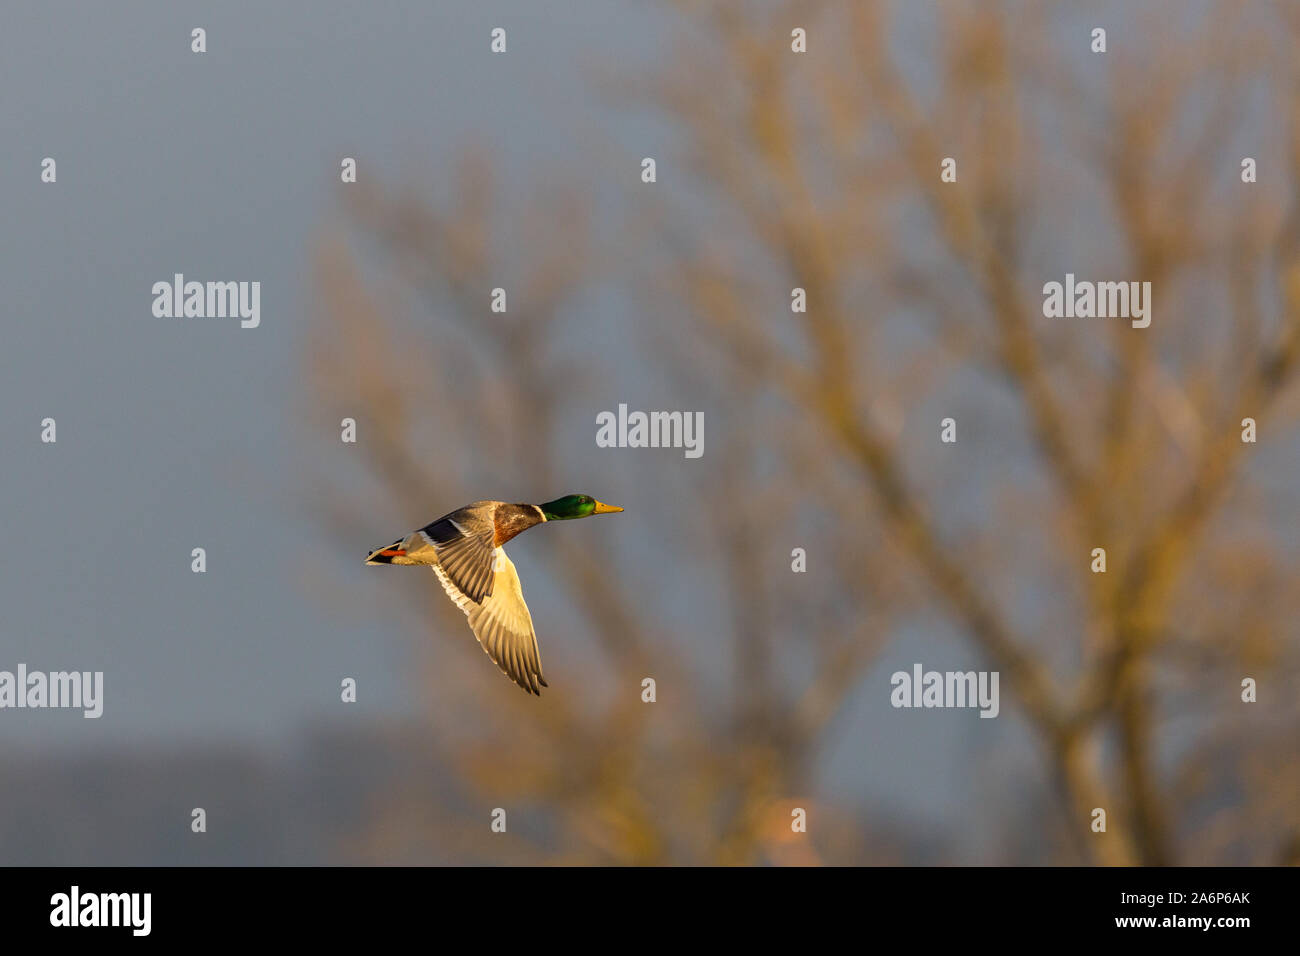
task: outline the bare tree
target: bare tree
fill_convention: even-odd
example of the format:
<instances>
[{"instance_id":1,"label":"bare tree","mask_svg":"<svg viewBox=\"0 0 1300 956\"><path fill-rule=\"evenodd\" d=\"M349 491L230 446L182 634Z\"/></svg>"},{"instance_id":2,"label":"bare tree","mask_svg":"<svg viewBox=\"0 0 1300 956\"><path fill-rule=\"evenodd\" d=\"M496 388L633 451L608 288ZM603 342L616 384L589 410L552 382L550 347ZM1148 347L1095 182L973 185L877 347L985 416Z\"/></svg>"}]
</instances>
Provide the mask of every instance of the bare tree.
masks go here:
<instances>
[{"instance_id":1,"label":"bare tree","mask_svg":"<svg viewBox=\"0 0 1300 956\"><path fill-rule=\"evenodd\" d=\"M642 564L697 573L716 621L699 641L639 589L628 554L600 536L554 539L553 585L568 597L585 649L564 659L585 690L533 699L485 690L496 677L462 638L464 668L428 670L431 738L459 792L439 813L401 803L376 807L381 826L427 834L429 851L463 859L501 859L478 815L484 795L508 793L529 811L530 860L645 862L860 862L890 858L860 811L816 790L816 762L844 705L861 687L879 648L908 621L940 612L1001 677L1037 741L1054 797L1038 817L1035 862L1182 863L1295 861L1300 822L1297 789L1295 489L1278 480L1297 453L1295 370L1300 351L1300 77L1292 55L1300 22L1285 6L1220 4L1203 17L1171 17L1172 5L1145 5L1105 57L1089 55L1085 35L1035 5L947 4L920 53L889 4L801 2L682 4L683 32L663 72L637 88L676 129L678 182L641 201L637 258L600 232L578 195L537 187L511 205L511 229L500 228L483 156L469 160L446 212L408 195L358 188L348 221L422 305L372 299L361 256L333 237L320 250L321 327L309 367L318 408L362 410L367 485L332 488L333 519L353 542L377 499L408 518L480 486L520 494L610 477L567 474L563 436L590 418L592 386L616 372L575 351L565 317L593 283L613 284L645 326L643 353L714 421L713 469L662 493L674 530L662 531L663 514L634 518ZM1064 274L1151 282L1156 307L1148 329L1117 320L1043 318L1041 287ZM816 801L824 827L792 841L789 810ZM490 313L486 294L502 273L516 277L508 314ZM423 609L443 632L463 625L431 586ZM798 539L824 573L791 574L788 542ZM652 671L672 703L646 710L638 686ZM732 666L721 679L707 663L725 640ZM1243 155L1270 171L1248 185L1238 175ZM961 440L940 445L939 419L956 418ZM809 31L809 53L791 52L791 26ZM1259 679L1260 703L1241 702L1242 678ZM1109 814L1104 835L1088 828L1096 807ZM944 158L956 159L957 182L940 182ZM1106 549L1106 573L1091 570L1093 548ZM1259 442L1242 441L1245 418L1255 420ZM807 311L790 308L793 288L805 290Z\"/></svg>"}]
</instances>

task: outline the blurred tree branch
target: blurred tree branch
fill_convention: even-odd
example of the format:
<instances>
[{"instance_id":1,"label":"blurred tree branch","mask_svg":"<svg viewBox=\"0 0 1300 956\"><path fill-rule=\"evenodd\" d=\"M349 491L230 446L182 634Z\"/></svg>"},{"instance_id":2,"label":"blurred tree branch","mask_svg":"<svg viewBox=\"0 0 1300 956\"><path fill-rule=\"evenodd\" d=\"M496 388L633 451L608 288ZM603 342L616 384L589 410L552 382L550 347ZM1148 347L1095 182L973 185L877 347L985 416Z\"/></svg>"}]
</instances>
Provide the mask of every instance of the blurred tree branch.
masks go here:
<instances>
[{"instance_id":1,"label":"blurred tree branch","mask_svg":"<svg viewBox=\"0 0 1300 956\"><path fill-rule=\"evenodd\" d=\"M1300 69L1291 63L1300 17L1269 5L1221 4L1167 29L1168 7L1132 14L1150 43L1140 57L1115 49L1101 71L1078 67L1047 10L1032 4L945 4L932 63L901 56L898 6L785 0L768 5L680 3L686 31L646 91L674 126L690 191L656 188L642 210L646 248L613 257L579 194L538 187L501 229L485 159L468 158L447 213L420 199L357 186L347 216L435 322L371 303L350 252L324 246L311 380L319 405L360 409L374 436L365 443L367 490L413 520L520 480L549 489L570 482L560 442L567 421L590 421L589 388L617 372L565 346L566 316L597 274L670 335L653 357L710 416L712 469L671 499L679 539L644 537L642 567L605 541L554 540L551 574L572 608L581 634L555 643L582 694L552 692L539 703L499 688L432 587L425 602L438 623L437 668L425 663L442 760L468 802L510 793L540 813L529 852L573 862L836 862L853 842L789 845L775 820L815 779L817 761L881 649L911 618L935 606L998 672L1043 750L1043 779L1059 790L1056 824L1074 840L1044 848L1040 859L1148 864L1289 858L1300 830L1300 811L1233 741L1257 732L1236 707L1214 707L1216 732L1173 746L1168 711L1194 693L1234 697L1244 668L1295 677L1298 638L1286 593L1298 557L1277 531L1294 500L1266 493L1251 462L1267 446L1295 449L1295 369L1300 348ZM1066 272L1152 282L1158 309L1150 329L1044 321L1037 300L1043 281ZM1285 142L1250 141L1291 175L1224 189L1249 90L1263 86ZM676 635L667 608L643 597L683 563L694 579L692 605L716 612L725 633ZM1272 842L1253 830L1248 808L1203 814L1201 758L1258 788ZM936 469L975 489L1005 491L1017 508L1012 526L958 512L935 487ZM452 816L420 823L433 847L496 860L500 847L464 835ZM935 405L960 408L966 437L950 451L927 448ZM783 562L788 539L800 541L825 573L793 576ZM672 705L647 711L634 690L653 672ZM511 275L509 313L487 310L487 292ZM790 25L808 27L816 53L790 54ZM1006 454L999 472L972 463L981 442ZM1270 427L1258 446L1240 441L1244 417ZM959 182L938 181L943 156L959 158ZM1106 834L1086 831L1093 807L1108 809ZM1108 573L1090 573L1091 548L1107 549ZM1270 747L1296 715L1274 711ZM788 308L791 288L806 290L807 311ZM981 410L1000 432L971 435ZM472 663L447 677L446 652ZM1255 583L1224 577L1245 561Z\"/></svg>"}]
</instances>

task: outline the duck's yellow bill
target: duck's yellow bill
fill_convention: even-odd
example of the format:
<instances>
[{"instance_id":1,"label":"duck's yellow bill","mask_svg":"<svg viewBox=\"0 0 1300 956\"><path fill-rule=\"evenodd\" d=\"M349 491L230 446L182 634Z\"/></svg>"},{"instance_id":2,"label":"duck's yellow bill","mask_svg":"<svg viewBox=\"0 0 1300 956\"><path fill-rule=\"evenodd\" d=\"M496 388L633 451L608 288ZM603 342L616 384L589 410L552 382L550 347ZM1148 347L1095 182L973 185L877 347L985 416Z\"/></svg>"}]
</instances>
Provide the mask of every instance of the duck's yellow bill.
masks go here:
<instances>
[{"instance_id":1,"label":"duck's yellow bill","mask_svg":"<svg viewBox=\"0 0 1300 956\"><path fill-rule=\"evenodd\" d=\"M595 503L594 514L599 514L616 513L624 511L623 507L610 505L598 501Z\"/></svg>"}]
</instances>

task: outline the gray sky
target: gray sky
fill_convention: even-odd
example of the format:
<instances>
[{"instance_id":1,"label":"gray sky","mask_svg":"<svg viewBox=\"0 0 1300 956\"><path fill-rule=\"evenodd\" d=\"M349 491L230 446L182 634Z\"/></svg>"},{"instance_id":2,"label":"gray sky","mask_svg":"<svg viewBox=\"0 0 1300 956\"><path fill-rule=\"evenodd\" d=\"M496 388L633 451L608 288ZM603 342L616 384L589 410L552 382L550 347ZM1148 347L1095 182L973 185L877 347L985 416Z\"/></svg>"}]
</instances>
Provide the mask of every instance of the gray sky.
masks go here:
<instances>
[{"instance_id":1,"label":"gray sky","mask_svg":"<svg viewBox=\"0 0 1300 956\"><path fill-rule=\"evenodd\" d=\"M335 214L340 157L357 156L363 177L421 183L444 196L457 152L474 142L490 150L508 189L554 169L584 182L606 144L660 143L661 129L616 107L592 77L613 65L629 70L654 58L660 22L646 3L596 1L563 3L381 3L359 8L343 3L113 4L42 3L7 11L0 35L0 211L0 288L4 289L0 435L5 452L3 572L0 576L0 666L105 671L105 718L92 722L73 712L7 712L0 716L0 747L45 750L218 737L280 747L314 720L337 715L339 678L354 675L363 689L356 715L399 714L414 706L406 637L389 635L362 609L342 615L315 599L303 578L309 563L358 564L361 547L339 556L295 493L310 438L294 409L313 240ZM942 633L890 648L841 724L826 767L830 776L915 813L939 812L954 799L958 780L981 756L976 715L892 711L888 704L888 674L917 660L947 669L974 665L973 660ZM178 272L197 280L261 281L262 327L243 331L235 320L158 319L151 315L151 285ZM498 24L510 30L510 55L491 57L487 32ZM59 163L56 186L39 182L40 161L50 155ZM554 597L530 582L535 614L549 611ZM58 444L40 444L39 422L57 419ZM190 53L190 29L206 28L208 53ZM190 550L207 549L208 573L190 573ZM613 397L638 408L633 361L626 390ZM998 721L997 735L1020 735L1012 721Z\"/></svg>"},{"instance_id":2,"label":"gray sky","mask_svg":"<svg viewBox=\"0 0 1300 956\"><path fill-rule=\"evenodd\" d=\"M5 291L0 431L7 452L4 508L8 545L0 582L0 668L104 670L108 716L93 722L68 713L8 712L0 723L0 742L38 746L190 735L275 738L336 703L340 672L357 676L365 690L358 708L389 711L409 705L400 642L375 641L375 628L324 614L303 587L302 567L328 545L294 495L303 424L293 410L312 240L334 212L339 159L353 154L365 177L435 179L465 144L482 142L507 175L528 165L559 169L582 147L581 131L606 100L587 83L586 69L614 42L645 52L649 38L636 6L590 2L542 14L535 4L377 4L362 17L348 4L31 4L8 11L0 40L0 207L4 212L0 281ZM150 286L179 272L198 280L260 280L262 327L244 331L232 320L154 319ZM511 55L489 60L488 31L499 23L511 31ZM39 422L57 419L58 443L39 443ZM209 572L191 573L190 550L207 548ZM193 26L207 29L208 53L189 51ZM58 183L39 182L41 159L57 160Z\"/></svg>"}]
</instances>

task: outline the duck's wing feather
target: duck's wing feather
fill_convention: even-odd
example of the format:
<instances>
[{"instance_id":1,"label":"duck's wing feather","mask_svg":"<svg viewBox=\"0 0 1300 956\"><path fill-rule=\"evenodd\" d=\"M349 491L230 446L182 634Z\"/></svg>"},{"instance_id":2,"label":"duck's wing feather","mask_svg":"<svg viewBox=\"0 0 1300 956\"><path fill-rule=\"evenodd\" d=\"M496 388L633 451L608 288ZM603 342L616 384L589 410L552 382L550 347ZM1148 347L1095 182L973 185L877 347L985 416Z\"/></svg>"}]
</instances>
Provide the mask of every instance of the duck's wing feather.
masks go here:
<instances>
[{"instance_id":1,"label":"duck's wing feather","mask_svg":"<svg viewBox=\"0 0 1300 956\"><path fill-rule=\"evenodd\" d=\"M540 687L548 686L542 674L539 649L530 615L515 567L503 549L495 548L492 574L493 583L482 603L474 601L455 581L443 566L435 565L433 569L447 594L467 616L472 630L483 649L498 667L523 689L540 696Z\"/></svg>"},{"instance_id":2,"label":"duck's wing feather","mask_svg":"<svg viewBox=\"0 0 1300 956\"><path fill-rule=\"evenodd\" d=\"M429 524L415 533L412 537L420 538L434 549L438 564L458 589L475 603L480 603L492 593L494 585L494 556L495 530L493 520L467 508L452 513Z\"/></svg>"}]
</instances>

